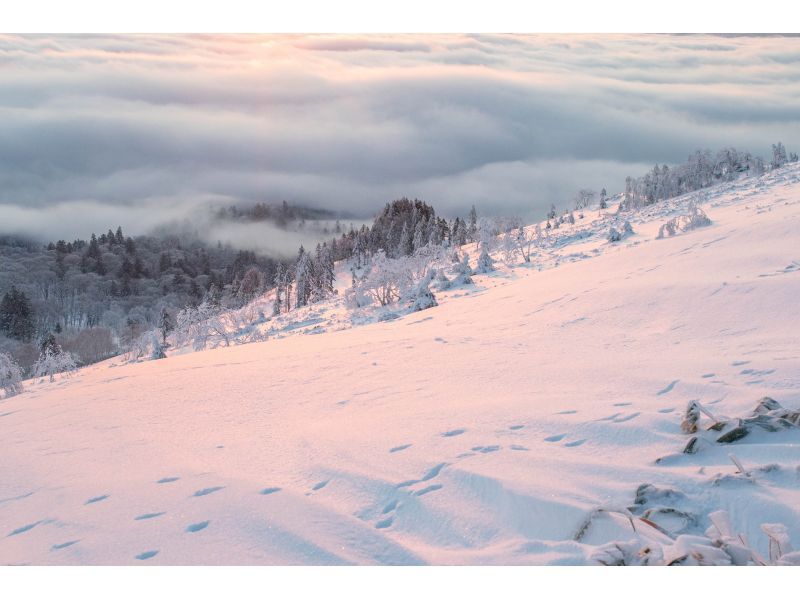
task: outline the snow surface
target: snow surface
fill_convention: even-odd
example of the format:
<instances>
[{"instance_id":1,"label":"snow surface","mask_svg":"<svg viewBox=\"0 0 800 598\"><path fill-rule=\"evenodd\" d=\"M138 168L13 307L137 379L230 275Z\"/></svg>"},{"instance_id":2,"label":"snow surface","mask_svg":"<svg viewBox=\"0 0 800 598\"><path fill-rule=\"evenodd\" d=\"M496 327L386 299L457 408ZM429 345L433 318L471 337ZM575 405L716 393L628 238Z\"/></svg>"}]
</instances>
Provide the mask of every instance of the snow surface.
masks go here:
<instances>
[{"instance_id":1,"label":"snow surface","mask_svg":"<svg viewBox=\"0 0 800 598\"><path fill-rule=\"evenodd\" d=\"M770 544L761 524L784 524L796 551L800 546L800 429L752 435L730 446L706 442L697 454L684 456L680 421L688 400L697 400L714 415L743 416L766 394L790 409L800 409L800 168L795 164L760 178L731 183L647 208L630 218L635 234L616 244L605 240L615 207L559 228L531 267L500 267L498 272L473 277L477 285L437 294L438 307L376 323L383 310L345 311L341 299L263 323L268 341L138 363L104 362L52 383L28 381L24 394L0 401L0 564L577 564L591 562L599 544L632 539L631 525L614 514L595 518L578 542L573 539L594 509L626 509L643 482L674 491L663 496L693 517L685 532L702 536L712 511L727 510L732 529L766 557ZM656 241L659 225L684 211L693 200L704 208L712 225ZM687 521L666 515L659 525L677 532ZM737 474L729 453L756 475Z\"/></svg>"}]
</instances>

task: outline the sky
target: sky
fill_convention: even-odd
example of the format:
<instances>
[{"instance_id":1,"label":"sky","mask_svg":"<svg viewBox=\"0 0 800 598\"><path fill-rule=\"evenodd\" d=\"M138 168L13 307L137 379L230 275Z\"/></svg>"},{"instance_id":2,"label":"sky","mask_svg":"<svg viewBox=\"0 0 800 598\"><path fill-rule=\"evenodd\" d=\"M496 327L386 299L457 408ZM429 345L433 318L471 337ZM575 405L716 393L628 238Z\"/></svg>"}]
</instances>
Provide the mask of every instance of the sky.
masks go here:
<instances>
[{"instance_id":1,"label":"sky","mask_svg":"<svg viewBox=\"0 0 800 598\"><path fill-rule=\"evenodd\" d=\"M402 196L422 198L445 216L465 215L473 203L481 214L516 214L539 219L551 203L565 207L580 187L620 191L627 175L638 176L657 163L680 163L695 149L733 146L768 157L772 143L782 140L791 152L800 149L800 37L688 35L252 35L0 35L0 232L22 232L47 238L83 236L120 225L133 234L191 215L205 203L287 202L345 212L356 218L370 218L387 202Z\"/></svg>"}]
</instances>

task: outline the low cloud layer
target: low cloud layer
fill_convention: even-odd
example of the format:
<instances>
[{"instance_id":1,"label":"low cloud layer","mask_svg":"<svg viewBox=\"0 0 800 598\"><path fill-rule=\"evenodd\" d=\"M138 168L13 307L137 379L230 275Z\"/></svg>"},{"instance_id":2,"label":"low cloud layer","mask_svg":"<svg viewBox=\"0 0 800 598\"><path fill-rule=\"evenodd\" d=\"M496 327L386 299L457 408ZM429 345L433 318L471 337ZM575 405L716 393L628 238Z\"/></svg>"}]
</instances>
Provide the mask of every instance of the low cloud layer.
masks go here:
<instances>
[{"instance_id":1,"label":"low cloud layer","mask_svg":"<svg viewBox=\"0 0 800 598\"><path fill-rule=\"evenodd\" d=\"M216 201L241 203L286 201L368 217L389 200L403 195L425 199L446 215L464 214L474 202L481 211L540 216L550 203L564 205L580 186L619 190L627 174L636 175L653 164L681 162L691 150L731 145L767 156L771 143L781 140L794 152L800 145L800 37L573 35L210 36L127 35L57 36L0 36L0 232L22 231L68 237L118 225L137 233L188 214L198 205Z\"/></svg>"}]
</instances>

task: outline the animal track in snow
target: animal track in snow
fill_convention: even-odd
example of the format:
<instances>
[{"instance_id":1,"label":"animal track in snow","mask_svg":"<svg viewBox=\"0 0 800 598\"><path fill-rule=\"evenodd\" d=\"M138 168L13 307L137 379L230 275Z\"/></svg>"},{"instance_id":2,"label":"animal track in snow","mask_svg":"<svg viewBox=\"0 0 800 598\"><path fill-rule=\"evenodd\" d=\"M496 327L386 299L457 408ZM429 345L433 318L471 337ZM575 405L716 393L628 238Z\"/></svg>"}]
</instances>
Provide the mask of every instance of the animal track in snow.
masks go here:
<instances>
[{"instance_id":1,"label":"animal track in snow","mask_svg":"<svg viewBox=\"0 0 800 598\"><path fill-rule=\"evenodd\" d=\"M460 429L455 429L442 433L443 438L444 437L450 437L457 436L462 434L467 430L463 429L458 428Z\"/></svg>"},{"instance_id":2,"label":"animal track in snow","mask_svg":"<svg viewBox=\"0 0 800 598\"><path fill-rule=\"evenodd\" d=\"M748 369L740 371L740 375L763 376L771 374L775 372L775 369L764 370Z\"/></svg>"},{"instance_id":3,"label":"animal track in snow","mask_svg":"<svg viewBox=\"0 0 800 598\"><path fill-rule=\"evenodd\" d=\"M20 495L3 499L0 499L0 504L5 503L3 502L8 502L20 500L27 498L33 495L35 491L32 491L25 494Z\"/></svg>"},{"instance_id":4,"label":"animal track in snow","mask_svg":"<svg viewBox=\"0 0 800 598\"><path fill-rule=\"evenodd\" d=\"M595 421L613 421L618 417L622 415L621 411L608 416L596 419Z\"/></svg>"},{"instance_id":5,"label":"animal track in snow","mask_svg":"<svg viewBox=\"0 0 800 598\"><path fill-rule=\"evenodd\" d=\"M576 447L580 446L586 442L586 439L580 439L578 440L566 443L562 446L573 448L571 447Z\"/></svg>"},{"instance_id":6,"label":"animal track in snow","mask_svg":"<svg viewBox=\"0 0 800 598\"><path fill-rule=\"evenodd\" d=\"M427 481L437 476L440 472L448 463L441 463L430 469L423 477L422 477L420 481Z\"/></svg>"},{"instance_id":7,"label":"animal track in snow","mask_svg":"<svg viewBox=\"0 0 800 598\"><path fill-rule=\"evenodd\" d=\"M269 487L262 489L259 493L262 495L269 495L280 491L282 489L279 487Z\"/></svg>"},{"instance_id":8,"label":"animal track in snow","mask_svg":"<svg viewBox=\"0 0 800 598\"><path fill-rule=\"evenodd\" d=\"M394 447L389 449L389 452L392 453L399 452L411 447L413 445L411 444L406 444L397 446Z\"/></svg>"},{"instance_id":9,"label":"animal track in snow","mask_svg":"<svg viewBox=\"0 0 800 598\"><path fill-rule=\"evenodd\" d=\"M566 433L561 433L563 434L559 434L553 435L545 438L543 439L547 442L558 442L564 438L566 437Z\"/></svg>"},{"instance_id":10,"label":"animal track in snow","mask_svg":"<svg viewBox=\"0 0 800 598\"><path fill-rule=\"evenodd\" d=\"M200 497L205 496L218 491L224 488L223 486L214 486L216 487L211 487L205 488L197 491L192 495L195 497Z\"/></svg>"},{"instance_id":11,"label":"animal track in snow","mask_svg":"<svg viewBox=\"0 0 800 598\"><path fill-rule=\"evenodd\" d=\"M489 446L480 446L472 447L472 452L487 453L493 452L501 450L499 445L491 445Z\"/></svg>"},{"instance_id":12,"label":"animal track in snow","mask_svg":"<svg viewBox=\"0 0 800 598\"><path fill-rule=\"evenodd\" d=\"M101 496L94 497L87 500L83 505L87 505L99 502L107 499L111 496L109 495L99 495Z\"/></svg>"},{"instance_id":13,"label":"animal track in snow","mask_svg":"<svg viewBox=\"0 0 800 598\"><path fill-rule=\"evenodd\" d=\"M668 393L671 392L679 381L680 380L676 379L671 382L665 387L656 393L657 397Z\"/></svg>"},{"instance_id":14,"label":"animal track in snow","mask_svg":"<svg viewBox=\"0 0 800 598\"><path fill-rule=\"evenodd\" d=\"M51 548L51 550L60 550L69 547L81 541L79 540L72 540L74 541L69 541L64 543L58 544L54 544Z\"/></svg>"},{"instance_id":15,"label":"animal track in snow","mask_svg":"<svg viewBox=\"0 0 800 598\"><path fill-rule=\"evenodd\" d=\"M135 517L134 520L138 521L150 519L158 517L166 513L164 512L155 512L151 513L146 513Z\"/></svg>"},{"instance_id":16,"label":"animal track in snow","mask_svg":"<svg viewBox=\"0 0 800 598\"><path fill-rule=\"evenodd\" d=\"M637 412L617 418L613 420L612 419L613 423L621 423L629 421L639 416L641 412Z\"/></svg>"},{"instance_id":17,"label":"animal track in snow","mask_svg":"<svg viewBox=\"0 0 800 598\"><path fill-rule=\"evenodd\" d=\"M207 521L200 522L193 524L189 525L186 529L186 533L194 533L200 531L204 529L209 526L210 520L205 520Z\"/></svg>"},{"instance_id":18,"label":"animal track in snow","mask_svg":"<svg viewBox=\"0 0 800 598\"><path fill-rule=\"evenodd\" d=\"M433 484L419 490L414 493L415 496L422 496L428 493L436 491L442 488L444 486L440 484Z\"/></svg>"},{"instance_id":19,"label":"animal track in snow","mask_svg":"<svg viewBox=\"0 0 800 598\"><path fill-rule=\"evenodd\" d=\"M134 557L138 560L147 560L152 558L156 556L159 552L158 550L149 550L151 551L146 551L139 554Z\"/></svg>"},{"instance_id":20,"label":"animal track in snow","mask_svg":"<svg viewBox=\"0 0 800 598\"><path fill-rule=\"evenodd\" d=\"M42 520L29 524L23 526L14 530L6 536L9 537L21 534L31 530L44 521Z\"/></svg>"}]
</instances>

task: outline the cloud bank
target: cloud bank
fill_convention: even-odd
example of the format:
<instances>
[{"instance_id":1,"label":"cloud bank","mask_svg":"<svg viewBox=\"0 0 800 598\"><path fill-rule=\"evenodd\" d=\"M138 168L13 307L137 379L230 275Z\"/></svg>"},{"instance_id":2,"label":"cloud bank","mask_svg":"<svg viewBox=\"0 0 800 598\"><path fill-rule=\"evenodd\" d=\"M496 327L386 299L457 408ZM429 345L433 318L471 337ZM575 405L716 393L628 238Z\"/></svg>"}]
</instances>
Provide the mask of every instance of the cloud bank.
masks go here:
<instances>
[{"instance_id":1,"label":"cloud bank","mask_svg":"<svg viewBox=\"0 0 800 598\"><path fill-rule=\"evenodd\" d=\"M619 191L626 175L637 175L655 163L682 161L693 149L731 145L767 156L771 142L781 140L794 152L800 145L800 38L773 36L651 35L313 35L114 35L0 36L0 232L40 230L50 235L85 234L119 224L140 233L209 201L245 203L283 201L370 217L387 201L403 195L424 199L446 215L464 214L473 202L481 211L541 216L549 203L565 204L580 186ZM114 220L95 227L95 220Z\"/></svg>"}]
</instances>

